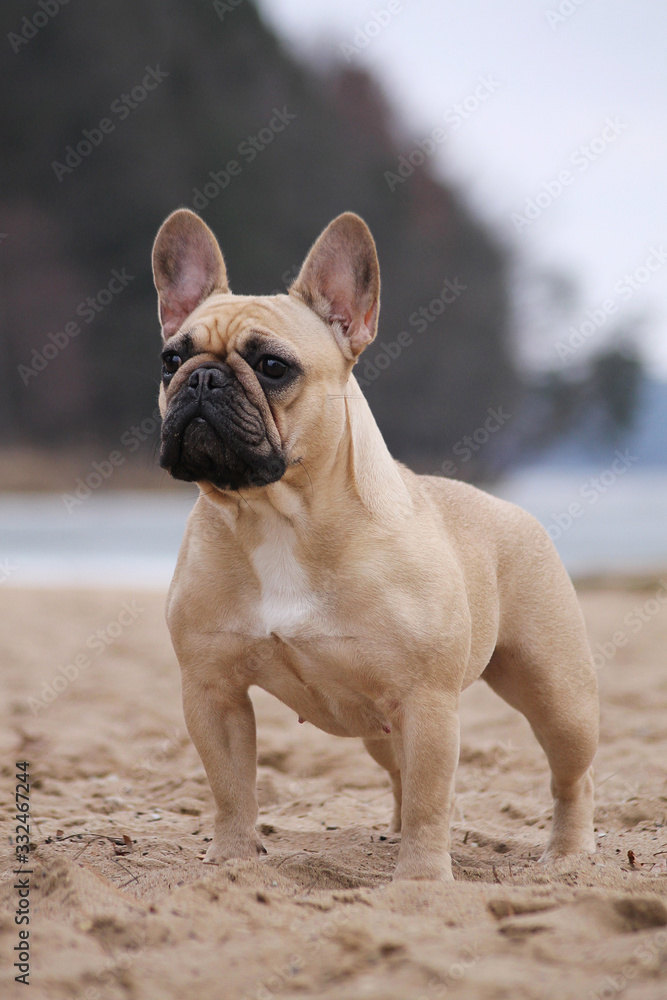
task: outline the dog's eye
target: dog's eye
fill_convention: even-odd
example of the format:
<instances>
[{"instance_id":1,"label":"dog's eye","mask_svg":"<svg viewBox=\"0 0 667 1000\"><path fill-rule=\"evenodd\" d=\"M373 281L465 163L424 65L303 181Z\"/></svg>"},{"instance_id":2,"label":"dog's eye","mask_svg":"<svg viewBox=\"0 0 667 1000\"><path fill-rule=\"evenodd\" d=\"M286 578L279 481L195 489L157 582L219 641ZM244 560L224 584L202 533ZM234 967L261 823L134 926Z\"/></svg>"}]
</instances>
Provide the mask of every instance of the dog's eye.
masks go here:
<instances>
[{"instance_id":1,"label":"dog's eye","mask_svg":"<svg viewBox=\"0 0 667 1000\"><path fill-rule=\"evenodd\" d=\"M288 365L278 358L270 356L264 356L255 366L255 370L267 377L275 380L283 378L287 373L289 369Z\"/></svg>"},{"instance_id":2,"label":"dog's eye","mask_svg":"<svg viewBox=\"0 0 667 1000\"><path fill-rule=\"evenodd\" d=\"M163 366L163 379L167 380L177 371L183 361L180 356L173 352L167 352L162 356Z\"/></svg>"}]
</instances>

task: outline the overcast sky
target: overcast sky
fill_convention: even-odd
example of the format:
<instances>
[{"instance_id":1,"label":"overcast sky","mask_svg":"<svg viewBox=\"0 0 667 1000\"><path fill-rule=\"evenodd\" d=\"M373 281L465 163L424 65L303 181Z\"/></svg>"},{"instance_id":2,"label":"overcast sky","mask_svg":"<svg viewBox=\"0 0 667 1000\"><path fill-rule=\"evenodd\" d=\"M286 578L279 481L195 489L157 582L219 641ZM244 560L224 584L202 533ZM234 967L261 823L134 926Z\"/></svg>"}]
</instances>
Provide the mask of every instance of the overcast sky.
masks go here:
<instances>
[{"instance_id":1,"label":"overcast sky","mask_svg":"<svg viewBox=\"0 0 667 1000\"><path fill-rule=\"evenodd\" d=\"M265 17L297 52L354 62L373 71L382 82L406 129L417 139L426 138L435 126L444 124L448 135L430 158L435 173L455 182L495 231L516 249L527 269L556 271L576 280L579 295L568 318L578 328L592 309L599 321L605 300L615 308L586 339L582 354L597 347L618 323L644 314L646 322L641 342L652 372L667 379L667 254L651 254L653 248L667 248L667 4L662 0L419 0L259 0ZM555 342L563 339L563 330L540 330L539 315L534 313L523 335L523 357L529 365L560 364ZM526 202L541 195L526 225ZM384 26L365 28L379 11ZM462 105L468 117L458 117L454 106ZM558 176L567 170L560 192Z\"/></svg>"}]
</instances>

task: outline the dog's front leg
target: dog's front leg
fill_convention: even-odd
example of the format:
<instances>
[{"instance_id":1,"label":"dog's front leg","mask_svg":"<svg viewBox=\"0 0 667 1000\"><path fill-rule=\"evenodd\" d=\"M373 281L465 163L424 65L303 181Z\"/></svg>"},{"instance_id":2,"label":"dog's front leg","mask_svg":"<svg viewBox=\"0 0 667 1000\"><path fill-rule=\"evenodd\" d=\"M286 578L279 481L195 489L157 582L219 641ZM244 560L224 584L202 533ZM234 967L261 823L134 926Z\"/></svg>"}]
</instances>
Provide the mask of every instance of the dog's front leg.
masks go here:
<instances>
[{"instance_id":1,"label":"dog's front leg","mask_svg":"<svg viewBox=\"0 0 667 1000\"><path fill-rule=\"evenodd\" d=\"M401 722L395 743L400 762L403 792L402 805L402 837L394 879L452 880L450 849L450 823L455 774L459 753L458 697L425 692L423 698L410 698L410 703L403 707Z\"/></svg>"},{"instance_id":2,"label":"dog's front leg","mask_svg":"<svg viewBox=\"0 0 667 1000\"><path fill-rule=\"evenodd\" d=\"M192 677L183 676L183 702L186 725L206 771L216 804L214 835L204 860L210 863L218 863L231 858L254 858L265 850L255 831L258 807L256 792L256 727L253 706L247 691L221 682L205 683Z\"/></svg>"}]
</instances>

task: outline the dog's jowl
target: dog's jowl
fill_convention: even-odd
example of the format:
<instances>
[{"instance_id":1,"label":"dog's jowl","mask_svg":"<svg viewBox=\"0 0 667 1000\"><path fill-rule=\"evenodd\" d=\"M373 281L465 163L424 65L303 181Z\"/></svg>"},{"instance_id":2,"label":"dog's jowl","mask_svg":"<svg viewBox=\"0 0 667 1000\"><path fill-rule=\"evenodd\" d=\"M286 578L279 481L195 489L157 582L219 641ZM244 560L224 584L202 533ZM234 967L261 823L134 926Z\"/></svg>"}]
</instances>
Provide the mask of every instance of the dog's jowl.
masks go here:
<instances>
[{"instance_id":1,"label":"dog's jowl","mask_svg":"<svg viewBox=\"0 0 667 1000\"><path fill-rule=\"evenodd\" d=\"M223 257L213 234L195 213L180 209L165 221L154 244L153 263L164 342L160 406L163 417L161 463L174 477L197 482L201 491L188 523L168 600L168 624L182 671L185 721L207 772L217 807L214 835L205 860L253 857L264 850L256 832L256 727L248 687L256 684L275 695L303 719L334 735L361 737L369 753L390 773L396 802L390 829L402 833L395 878L451 880L450 815L459 746L458 706L461 691L479 677L527 717L549 760L554 800L553 825L544 860L594 849L592 762L599 732L596 678L574 589L545 531L527 512L460 482L415 474L392 459L352 372L356 361L376 335L381 278L373 240L363 220L349 212L335 219L316 240L288 294L237 297L229 289Z\"/></svg>"}]
</instances>

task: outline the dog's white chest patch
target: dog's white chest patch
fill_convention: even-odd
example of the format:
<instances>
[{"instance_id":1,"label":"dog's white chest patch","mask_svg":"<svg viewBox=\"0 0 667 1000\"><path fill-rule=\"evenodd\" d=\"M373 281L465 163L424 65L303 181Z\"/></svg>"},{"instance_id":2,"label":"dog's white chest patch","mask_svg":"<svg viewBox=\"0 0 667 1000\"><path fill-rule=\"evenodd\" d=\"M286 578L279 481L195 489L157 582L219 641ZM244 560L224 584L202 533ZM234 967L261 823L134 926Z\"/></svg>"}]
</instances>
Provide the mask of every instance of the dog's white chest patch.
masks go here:
<instances>
[{"instance_id":1,"label":"dog's white chest patch","mask_svg":"<svg viewBox=\"0 0 667 1000\"><path fill-rule=\"evenodd\" d=\"M265 635L275 634L288 637L303 629L313 617L316 610L317 600L311 589L307 573L296 557L296 530L285 518L275 515L267 520L263 541L252 551L250 558L261 587L260 603L256 611L258 632Z\"/></svg>"}]
</instances>

